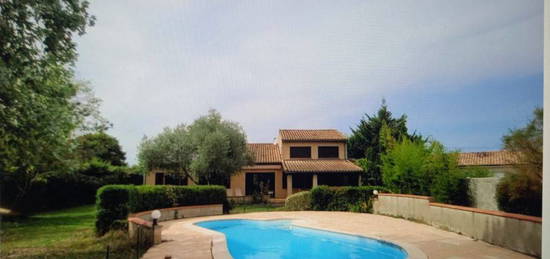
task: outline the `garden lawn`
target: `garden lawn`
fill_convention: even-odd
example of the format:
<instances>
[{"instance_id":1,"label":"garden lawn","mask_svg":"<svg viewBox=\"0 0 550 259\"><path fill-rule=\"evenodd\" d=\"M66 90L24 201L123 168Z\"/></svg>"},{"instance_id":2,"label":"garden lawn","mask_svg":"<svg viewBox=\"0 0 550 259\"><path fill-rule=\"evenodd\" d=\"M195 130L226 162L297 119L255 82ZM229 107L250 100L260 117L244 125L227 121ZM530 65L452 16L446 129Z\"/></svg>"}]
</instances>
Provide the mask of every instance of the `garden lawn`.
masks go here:
<instances>
[{"instance_id":1,"label":"garden lawn","mask_svg":"<svg viewBox=\"0 0 550 259\"><path fill-rule=\"evenodd\" d=\"M3 220L1 224L0 257L5 258L46 258L100 258L105 257L107 244L111 247L111 258L129 258L133 252L129 241L125 232L113 232L101 237L96 237L94 228L95 220L95 205L87 205L73 208L37 214L26 218L20 218L12 220Z\"/></svg>"},{"instance_id":2,"label":"garden lawn","mask_svg":"<svg viewBox=\"0 0 550 259\"><path fill-rule=\"evenodd\" d=\"M237 204L230 210L230 214L246 213L251 212L257 212L276 211L280 211L284 210L284 204Z\"/></svg>"}]
</instances>

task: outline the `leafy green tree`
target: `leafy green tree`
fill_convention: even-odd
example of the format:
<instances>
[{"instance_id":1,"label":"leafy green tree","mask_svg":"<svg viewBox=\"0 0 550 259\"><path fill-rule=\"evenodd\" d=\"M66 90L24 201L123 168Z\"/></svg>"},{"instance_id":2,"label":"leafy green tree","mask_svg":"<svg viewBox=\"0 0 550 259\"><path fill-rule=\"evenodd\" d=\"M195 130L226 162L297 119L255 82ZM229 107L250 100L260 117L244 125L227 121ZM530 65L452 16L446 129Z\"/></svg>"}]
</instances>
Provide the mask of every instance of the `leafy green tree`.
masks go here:
<instances>
[{"instance_id":1,"label":"leafy green tree","mask_svg":"<svg viewBox=\"0 0 550 259\"><path fill-rule=\"evenodd\" d=\"M76 145L76 152L78 157L80 161L84 162L92 160L94 157L115 166L122 166L126 165L125 158L125 154L122 149L117 139L103 132L99 132L97 133L91 133L80 136L75 139Z\"/></svg>"},{"instance_id":2,"label":"leafy green tree","mask_svg":"<svg viewBox=\"0 0 550 259\"><path fill-rule=\"evenodd\" d=\"M436 201L460 205L469 205L470 201L467 178L472 177L486 177L490 175L487 169L476 168L462 169L458 167L458 156L456 152L448 152L441 143L434 141L427 143L420 141L412 141L405 138L400 142L396 143L394 147L382 155L382 173L384 185L394 192L401 193L432 196Z\"/></svg>"},{"instance_id":3,"label":"leafy green tree","mask_svg":"<svg viewBox=\"0 0 550 259\"><path fill-rule=\"evenodd\" d=\"M75 34L83 34L87 26L93 24L94 18L87 13L88 2L76 0L43 1L33 0L26 1L12 0L0 1L0 171L17 180L19 194L17 199L21 198L39 173L67 169L66 157L70 150L68 143L73 131L82 125L88 112L95 106L81 103L75 99L80 91L85 93L86 85L74 83L72 66L77 55L73 38Z\"/></svg>"},{"instance_id":4,"label":"leafy green tree","mask_svg":"<svg viewBox=\"0 0 550 259\"><path fill-rule=\"evenodd\" d=\"M167 127L160 134L153 138L144 137L138 149L138 159L140 167L145 168L144 172L148 172L155 169L163 169L171 172L176 175L191 178L194 182L198 182L192 176L190 169L195 148L191 143L188 132L188 126L181 124L172 129Z\"/></svg>"},{"instance_id":5,"label":"leafy green tree","mask_svg":"<svg viewBox=\"0 0 550 259\"><path fill-rule=\"evenodd\" d=\"M425 163L430 153L430 151L423 142L408 140L410 139L405 138L392 149L382 155L382 177L384 185L394 192L421 195L429 195L429 190L430 184L426 184L430 179L426 173L425 167Z\"/></svg>"},{"instance_id":6,"label":"leafy green tree","mask_svg":"<svg viewBox=\"0 0 550 259\"><path fill-rule=\"evenodd\" d=\"M407 119L405 115L395 119L390 111L389 111L384 99L380 108L376 114L372 116L367 114L361 120L355 129L352 129L352 134L348 140L348 155L353 158L360 159L366 159L369 165L365 174L364 180L366 184L373 185L382 185L381 168L382 163L381 156L395 141L405 138L416 140L422 140L421 136L414 134L409 134L406 125Z\"/></svg>"},{"instance_id":7,"label":"leafy green tree","mask_svg":"<svg viewBox=\"0 0 550 259\"><path fill-rule=\"evenodd\" d=\"M534 111L534 117L525 127L513 130L503 137L504 149L514 152L520 162L516 166L518 170L518 174L508 174L502 179L497 187L497 199L500 209L508 212L519 213L538 216L542 215L542 182L543 172L542 168L543 162L543 108L536 108Z\"/></svg>"},{"instance_id":8,"label":"leafy green tree","mask_svg":"<svg viewBox=\"0 0 550 259\"><path fill-rule=\"evenodd\" d=\"M241 127L236 123L223 120L218 112L211 110L208 115L200 117L189 126L180 125L173 129L167 128L160 134L153 138L144 138L139 147L138 157L140 164L149 171L155 169L163 169L189 178L194 182L202 184L225 184L231 175L235 173L243 166L252 163L252 157L246 146L246 137Z\"/></svg>"},{"instance_id":9,"label":"leafy green tree","mask_svg":"<svg viewBox=\"0 0 550 259\"><path fill-rule=\"evenodd\" d=\"M220 114L214 110L210 110L208 115L200 117L192 123L189 128L189 135L193 144L196 148L193 161L191 167L194 174L199 180L200 183L213 184L223 184L228 181L230 176L237 172L242 166L251 164L253 160L252 155L247 149L246 140L246 136L241 126L237 123L229 121L223 120Z\"/></svg>"},{"instance_id":10,"label":"leafy green tree","mask_svg":"<svg viewBox=\"0 0 550 259\"><path fill-rule=\"evenodd\" d=\"M504 148L515 153L518 157L520 162L518 166L519 171L524 174L534 178L542 182L543 150L543 108L536 108L533 113L534 117L525 127L510 131L508 135L503 136Z\"/></svg>"}]
</instances>

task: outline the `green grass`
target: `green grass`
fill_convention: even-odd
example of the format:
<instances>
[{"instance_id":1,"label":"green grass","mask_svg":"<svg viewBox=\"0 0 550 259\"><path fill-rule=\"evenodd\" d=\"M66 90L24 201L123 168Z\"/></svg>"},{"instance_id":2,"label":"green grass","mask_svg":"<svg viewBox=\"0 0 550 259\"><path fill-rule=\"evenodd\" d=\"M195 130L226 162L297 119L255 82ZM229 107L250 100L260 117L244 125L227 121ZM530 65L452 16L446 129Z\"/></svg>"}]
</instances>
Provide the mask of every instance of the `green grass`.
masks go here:
<instances>
[{"instance_id":1,"label":"green grass","mask_svg":"<svg viewBox=\"0 0 550 259\"><path fill-rule=\"evenodd\" d=\"M96 237L94 228L96 211L94 204L38 214L25 218L3 219L0 224L0 258L105 258L107 245L111 248L110 258L135 258L135 251L126 233L118 231L109 233L102 237ZM281 205L267 204L243 204L234 206L230 213L241 213L271 211L280 211L285 209Z\"/></svg>"},{"instance_id":2,"label":"green grass","mask_svg":"<svg viewBox=\"0 0 550 259\"><path fill-rule=\"evenodd\" d=\"M95 205L88 205L73 208L37 214L26 218L20 218L8 221L3 221L1 226L0 257L17 258L100 258L105 256L107 244L112 248L111 258L127 258L131 256L132 250L126 233L120 232L114 232L98 238L94 233L95 213Z\"/></svg>"},{"instance_id":3,"label":"green grass","mask_svg":"<svg viewBox=\"0 0 550 259\"><path fill-rule=\"evenodd\" d=\"M234 205L233 209L230 210L230 214L246 213L253 212L261 212L278 211L282 211L284 210L284 206L275 204L236 204L238 205Z\"/></svg>"}]
</instances>

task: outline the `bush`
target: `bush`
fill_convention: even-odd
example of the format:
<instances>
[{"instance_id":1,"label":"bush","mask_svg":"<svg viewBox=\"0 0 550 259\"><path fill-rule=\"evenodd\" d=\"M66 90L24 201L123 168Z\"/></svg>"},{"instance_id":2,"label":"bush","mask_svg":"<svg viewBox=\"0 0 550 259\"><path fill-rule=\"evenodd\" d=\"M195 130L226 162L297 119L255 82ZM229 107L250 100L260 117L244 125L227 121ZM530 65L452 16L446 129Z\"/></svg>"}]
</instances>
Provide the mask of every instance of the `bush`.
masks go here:
<instances>
[{"instance_id":1,"label":"bush","mask_svg":"<svg viewBox=\"0 0 550 259\"><path fill-rule=\"evenodd\" d=\"M129 213L164 208L179 206L214 204L224 204L224 211L228 210L227 205L228 205L225 188L221 186L147 186L122 185L108 185L100 188L97 192L97 206L96 229L97 233L101 235L114 228L118 221L126 219Z\"/></svg>"},{"instance_id":2,"label":"bush","mask_svg":"<svg viewBox=\"0 0 550 259\"><path fill-rule=\"evenodd\" d=\"M336 211L371 212L373 191L376 190L383 192L388 192L388 188L377 186L342 187L317 186L311 190L311 206L313 210Z\"/></svg>"},{"instance_id":3,"label":"bush","mask_svg":"<svg viewBox=\"0 0 550 259\"><path fill-rule=\"evenodd\" d=\"M433 180L431 188L431 196L438 202L466 206L471 206L471 197L468 184L468 178L485 177L491 176L491 172L483 168L475 168L463 169L454 168L447 170L443 170Z\"/></svg>"},{"instance_id":4,"label":"bush","mask_svg":"<svg viewBox=\"0 0 550 259\"><path fill-rule=\"evenodd\" d=\"M486 169L479 168L461 169L458 166L458 154L454 152L447 152L442 144L433 140L429 145L421 141L411 141L405 138L382 156L383 165L382 166L383 180L385 185L393 192L398 193L432 196L435 201L452 204L468 206L471 202L467 178L472 177L487 177L491 173Z\"/></svg>"},{"instance_id":5,"label":"bush","mask_svg":"<svg viewBox=\"0 0 550 259\"><path fill-rule=\"evenodd\" d=\"M428 170L427 161L430 155L430 148L426 146L424 142L420 141L412 141L405 139L399 143L382 155L382 175L383 183L394 192L421 195L429 195L429 191L432 178L431 173L435 170Z\"/></svg>"},{"instance_id":6,"label":"bush","mask_svg":"<svg viewBox=\"0 0 550 259\"><path fill-rule=\"evenodd\" d=\"M311 192L309 191L303 191L291 195L291 196L287 197L285 201L285 208L286 210L295 211L310 210L311 208Z\"/></svg>"},{"instance_id":7,"label":"bush","mask_svg":"<svg viewBox=\"0 0 550 259\"><path fill-rule=\"evenodd\" d=\"M497 200L499 209L508 212L536 216L540 217L542 214L542 186L541 181L528 176L524 174L509 174L502 178L497 186Z\"/></svg>"}]
</instances>

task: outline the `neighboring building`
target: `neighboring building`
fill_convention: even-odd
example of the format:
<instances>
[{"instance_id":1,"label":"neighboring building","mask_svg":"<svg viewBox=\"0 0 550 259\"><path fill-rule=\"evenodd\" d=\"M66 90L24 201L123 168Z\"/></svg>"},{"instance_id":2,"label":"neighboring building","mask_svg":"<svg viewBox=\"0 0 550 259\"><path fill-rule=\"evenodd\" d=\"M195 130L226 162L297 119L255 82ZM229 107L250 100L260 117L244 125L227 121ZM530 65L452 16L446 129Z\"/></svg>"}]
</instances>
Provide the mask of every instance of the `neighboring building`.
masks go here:
<instances>
[{"instance_id":1,"label":"neighboring building","mask_svg":"<svg viewBox=\"0 0 550 259\"><path fill-rule=\"evenodd\" d=\"M487 169L493 173L493 177L477 178L470 178L468 185L472 203L471 206L477 208L491 210L498 210L498 205L496 197L496 189L499 182L502 177L507 174L517 172L515 167L518 163L517 155L512 152L502 150L500 151L477 152L459 153L458 163L460 167L466 168L469 167L481 167Z\"/></svg>"},{"instance_id":2,"label":"neighboring building","mask_svg":"<svg viewBox=\"0 0 550 259\"><path fill-rule=\"evenodd\" d=\"M486 168L493 173L495 177L501 177L506 174L515 172L515 167L518 163L518 159L517 155L512 152L503 150L497 151L475 152L459 153L458 164L461 167L479 167Z\"/></svg>"},{"instance_id":3,"label":"neighboring building","mask_svg":"<svg viewBox=\"0 0 550 259\"><path fill-rule=\"evenodd\" d=\"M304 190L308 190L318 185L339 186L358 185L360 181L360 173L362 169L347 159L347 138L341 132L331 129L324 130L279 130L279 134L274 143L248 143L249 150L254 154L254 165L246 166L230 178L230 182L226 185L229 197L242 197L249 196L259 190L260 186L264 186L273 198L284 198L291 194ZM169 174L157 171L146 176L145 184L168 184L167 179L171 182L179 181L171 178L167 178Z\"/></svg>"}]
</instances>

